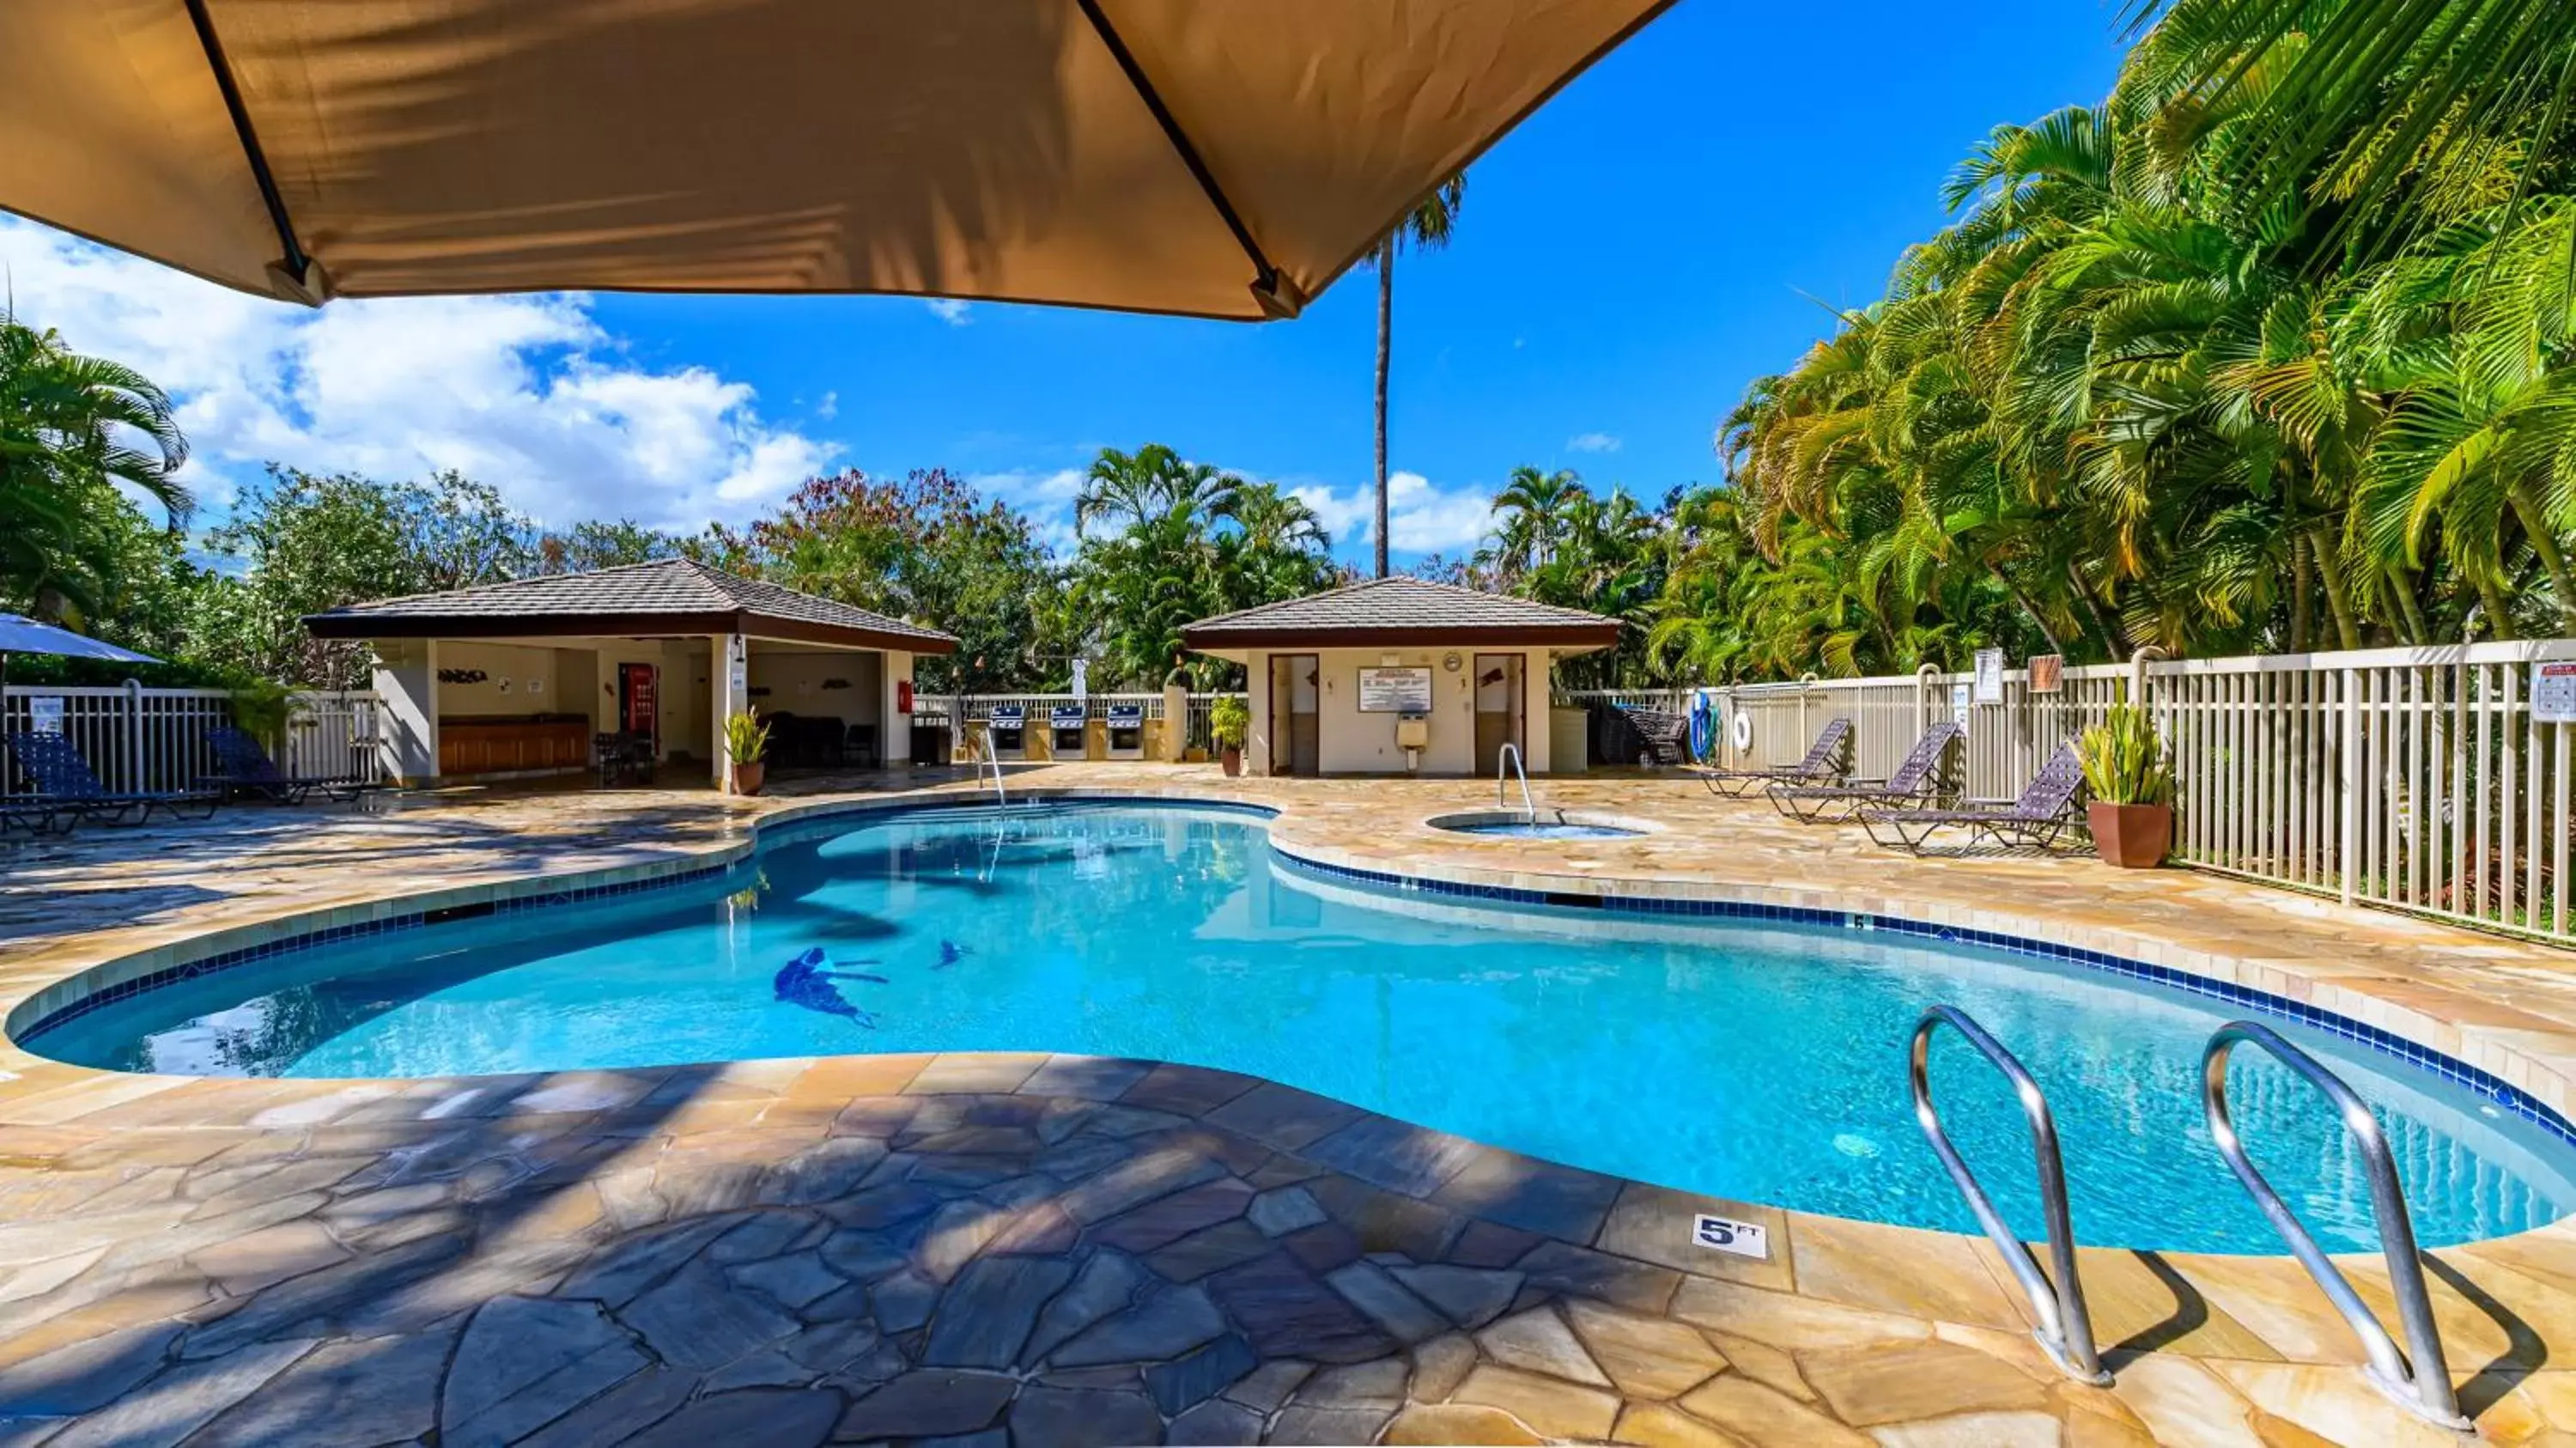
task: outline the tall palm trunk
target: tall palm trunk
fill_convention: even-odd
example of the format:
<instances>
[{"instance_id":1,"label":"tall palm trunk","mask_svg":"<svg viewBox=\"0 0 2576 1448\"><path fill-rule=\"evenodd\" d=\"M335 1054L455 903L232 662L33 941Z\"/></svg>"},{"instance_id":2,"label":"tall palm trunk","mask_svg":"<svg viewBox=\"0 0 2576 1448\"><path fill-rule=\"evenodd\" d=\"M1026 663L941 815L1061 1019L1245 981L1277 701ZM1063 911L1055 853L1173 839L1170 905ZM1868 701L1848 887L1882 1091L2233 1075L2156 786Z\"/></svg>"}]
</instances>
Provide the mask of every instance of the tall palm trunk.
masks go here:
<instances>
[{"instance_id":1,"label":"tall palm trunk","mask_svg":"<svg viewBox=\"0 0 2576 1448\"><path fill-rule=\"evenodd\" d=\"M2309 537L2310 552L2316 564L2320 583L2335 623L2339 646L2346 650L2358 649L2361 643L2359 625L2352 611L2351 602L2344 585L2336 541L2327 523L2321 519L2313 523Z\"/></svg>"},{"instance_id":2,"label":"tall palm trunk","mask_svg":"<svg viewBox=\"0 0 2576 1448\"><path fill-rule=\"evenodd\" d=\"M2557 602L2562 631L2576 625L2576 579L2572 579L2566 559L2548 524L2547 516L2525 482L2516 482L2508 491L2508 499L2550 580Z\"/></svg>"},{"instance_id":3,"label":"tall palm trunk","mask_svg":"<svg viewBox=\"0 0 2576 1448\"><path fill-rule=\"evenodd\" d=\"M2009 595L2042 634L2050 651L2063 656L2067 650L2048 619L2035 603L2005 572L1999 565L1989 560L1986 566L1991 576L2004 587Z\"/></svg>"},{"instance_id":4,"label":"tall palm trunk","mask_svg":"<svg viewBox=\"0 0 2576 1448\"><path fill-rule=\"evenodd\" d=\"M1389 576L1388 406L1392 324L1392 271L1396 250L1392 234L1379 247L1376 262L1378 281L1377 333L1375 376L1375 436L1374 573L1379 579Z\"/></svg>"}]
</instances>

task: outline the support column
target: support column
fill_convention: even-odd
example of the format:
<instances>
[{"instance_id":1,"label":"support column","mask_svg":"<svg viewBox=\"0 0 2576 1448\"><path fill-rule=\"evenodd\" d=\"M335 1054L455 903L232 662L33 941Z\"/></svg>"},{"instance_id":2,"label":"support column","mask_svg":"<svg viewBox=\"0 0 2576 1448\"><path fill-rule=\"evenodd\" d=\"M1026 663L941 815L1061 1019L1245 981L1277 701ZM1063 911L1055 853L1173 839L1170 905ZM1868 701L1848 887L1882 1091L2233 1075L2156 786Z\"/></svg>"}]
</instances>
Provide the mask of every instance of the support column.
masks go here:
<instances>
[{"instance_id":1,"label":"support column","mask_svg":"<svg viewBox=\"0 0 2576 1448\"><path fill-rule=\"evenodd\" d=\"M914 676L914 657L910 652L889 650L882 654L879 716L882 721L880 759L883 766L892 767L899 761L909 761L911 757L911 710L904 707L911 695Z\"/></svg>"},{"instance_id":2,"label":"support column","mask_svg":"<svg viewBox=\"0 0 2576 1448\"><path fill-rule=\"evenodd\" d=\"M434 638L370 641L377 659L371 685L379 701L380 734L378 747L385 775L407 786L435 779L439 772L437 642Z\"/></svg>"},{"instance_id":3,"label":"support column","mask_svg":"<svg viewBox=\"0 0 2576 1448\"><path fill-rule=\"evenodd\" d=\"M711 676L712 702L711 739L713 760L712 773L717 788L728 793L733 789L732 765L725 746L726 725L730 718L749 704L748 683L748 640L739 634L711 635Z\"/></svg>"},{"instance_id":4,"label":"support column","mask_svg":"<svg viewBox=\"0 0 2576 1448\"><path fill-rule=\"evenodd\" d=\"M1164 713L1164 728L1161 739L1163 762L1180 763L1184 759L1189 729L1189 691L1186 685L1178 683L1166 683L1163 689Z\"/></svg>"}]
</instances>

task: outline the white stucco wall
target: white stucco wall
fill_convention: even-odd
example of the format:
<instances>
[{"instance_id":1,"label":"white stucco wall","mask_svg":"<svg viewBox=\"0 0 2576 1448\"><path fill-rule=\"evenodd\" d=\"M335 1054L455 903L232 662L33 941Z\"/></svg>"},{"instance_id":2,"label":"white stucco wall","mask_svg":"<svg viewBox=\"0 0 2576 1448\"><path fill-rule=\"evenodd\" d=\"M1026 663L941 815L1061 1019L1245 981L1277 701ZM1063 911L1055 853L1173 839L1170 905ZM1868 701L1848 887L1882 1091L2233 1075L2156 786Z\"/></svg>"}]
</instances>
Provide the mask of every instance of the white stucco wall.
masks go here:
<instances>
[{"instance_id":1,"label":"white stucco wall","mask_svg":"<svg viewBox=\"0 0 2576 1448\"><path fill-rule=\"evenodd\" d=\"M1429 743L1417 765L1420 774L1459 776L1482 773L1473 767L1477 655L1518 654L1522 659L1522 734L1525 769L1534 776L1549 771L1548 654L1545 649L1476 648L1447 646L1318 650L1318 767L1322 774L1399 774L1405 771L1405 754L1395 743L1396 714L1362 712L1358 707L1358 671L1381 666L1392 658L1396 666L1430 667L1434 681ZM1248 685L1251 727L1245 751L1247 772L1270 773L1273 755L1270 686L1271 653L1256 650L1249 655ZM1453 672L1442 667L1444 656L1457 654L1460 668Z\"/></svg>"},{"instance_id":2,"label":"white stucco wall","mask_svg":"<svg viewBox=\"0 0 2576 1448\"><path fill-rule=\"evenodd\" d=\"M764 714L787 713L803 717L835 717L845 724L879 722L883 708L880 655L873 653L833 652L785 652L784 646L753 641L750 663L751 700ZM834 681L846 687L825 688Z\"/></svg>"},{"instance_id":3,"label":"white stucco wall","mask_svg":"<svg viewBox=\"0 0 2576 1448\"><path fill-rule=\"evenodd\" d=\"M571 660L580 659L579 674L585 679L591 671L588 653L549 647L536 647L465 640L441 641L437 670L443 672L482 673L485 677L473 682L441 682L438 710L449 718L561 713L589 714L588 685L575 678ZM581 683L578 693L566 685Z\"/></svg>"}]
</instances>

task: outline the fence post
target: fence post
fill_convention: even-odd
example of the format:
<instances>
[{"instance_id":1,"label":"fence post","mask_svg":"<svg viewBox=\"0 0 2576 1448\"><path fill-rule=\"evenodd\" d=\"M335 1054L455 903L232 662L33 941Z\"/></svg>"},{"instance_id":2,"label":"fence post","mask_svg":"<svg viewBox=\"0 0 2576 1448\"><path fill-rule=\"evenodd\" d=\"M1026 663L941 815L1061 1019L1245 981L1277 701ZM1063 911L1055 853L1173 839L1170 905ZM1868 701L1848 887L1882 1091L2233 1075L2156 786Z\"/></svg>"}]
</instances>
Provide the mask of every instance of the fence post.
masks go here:
<instances>
[{"instance_id":1,"label":"fence post","mask_svg":"<svg viewBox=\"0 0 2576 1448\"><path fill-rule=\"evenodd\" d=\"M137 679L130 677L123 684L125 695L127 772L125 788L141 793L149 788L144 759L142 697L143 687Z\"/></svg>"},{"instance_id":2,"label":"fence post","mask_svg":"<svg viewBox=\"0 0 2576 1448\"><path fill-rule=\"evenodd\" d=\"M2359 696L2359 670L2348 666L2340 671L2342 719L2339 770L2340 781L2338 862L2340 902L2348 907L2356 902L2356 864L2360 851L2360 812L2364 783L2359 776L2362 758Z\"/></svg>"}]
</instances>

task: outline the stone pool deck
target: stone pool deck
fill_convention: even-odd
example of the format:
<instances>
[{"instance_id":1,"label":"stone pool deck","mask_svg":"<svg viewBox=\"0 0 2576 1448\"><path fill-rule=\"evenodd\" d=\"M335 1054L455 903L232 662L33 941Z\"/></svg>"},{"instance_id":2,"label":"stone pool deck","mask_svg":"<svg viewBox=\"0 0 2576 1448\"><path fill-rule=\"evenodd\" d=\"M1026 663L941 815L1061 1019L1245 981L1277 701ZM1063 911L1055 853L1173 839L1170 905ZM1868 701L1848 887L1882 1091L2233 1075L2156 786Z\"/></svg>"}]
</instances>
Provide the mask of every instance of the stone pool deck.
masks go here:
<instances>
[{"instance_id":1,"label":"stone pool deck","mask_svg":"<svg viewBox=\"0 0 2576 1448\"><path fill-rule=\"evenodd\" d=\"M1257 1080L1183 1066L1046 1056L852 1057L448 1081L272 1082L124 1076L69 1067L0 1046L0 1445L662 1444L1613 1441L1643 1444L2392 1444L2458 1441L2394 1411L2362 1381L2357 1344L2292 1261L2088 1250L2081 1269L2117 1385L2069 1384L2039 1354L2003 1263L1982 1240L1713 1202L1517 1157ZM2576 1046L2576 956L2180 871L2120 875L2084 859L2005 857L1908 862L1839 829L1801 829L1672 777L1540 782L1547 804L1627 816L1658 827L1634 840L1524 842L1431 832L1425 816L1491 804L1490 786L1461 781L1226 781L1212 768L1075 764L1015 771L1012 787L1139 791L1273 804L1284 847L1351 866L1562 891L1610 888L1892 914L2082 944L2311 1000L2494 1071L2565 1111ZM0 848L0 1011L116 958L170 964L211 933L241 945L319 911L344 924L415 896L466 904L535 878L669 872L745 849L753 821L855 797L823 781L751 802L680 791L426 795L383 811L242 809L194 823ZM2489 1441L2576 1444L2576 1229L2559 1227L2431 1254L2453 1375ZM1765 1223L1772 1248L1759 1262L1690 1246L1689 1221L1702 1208ZM2355 1282L2385 1308L2385 1271L2354 1258Z\"/></svg>"}]
</instances>

